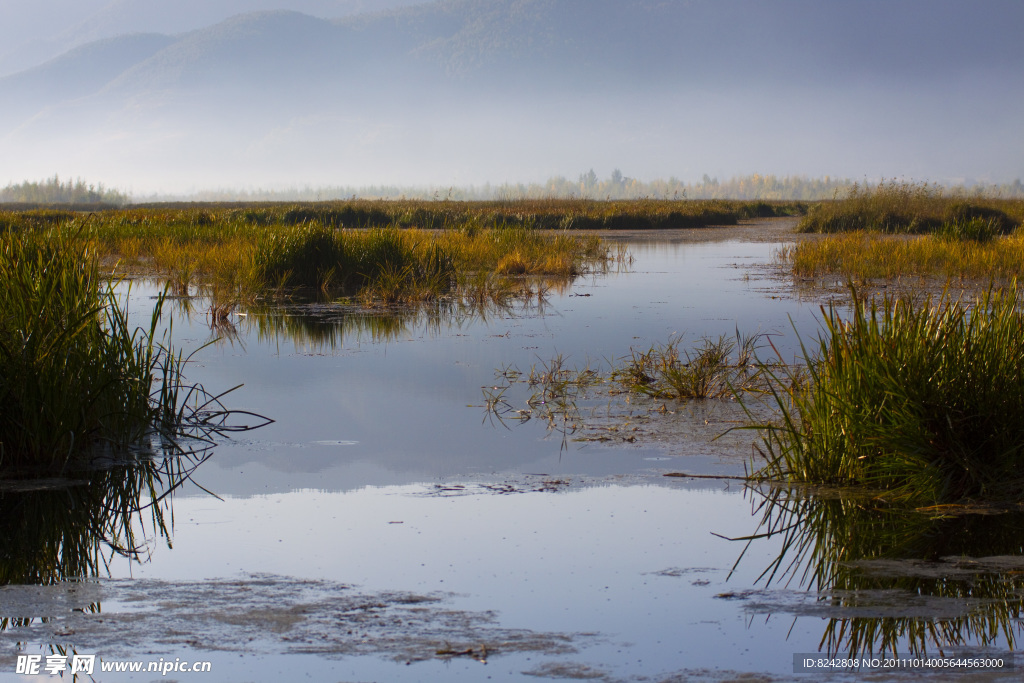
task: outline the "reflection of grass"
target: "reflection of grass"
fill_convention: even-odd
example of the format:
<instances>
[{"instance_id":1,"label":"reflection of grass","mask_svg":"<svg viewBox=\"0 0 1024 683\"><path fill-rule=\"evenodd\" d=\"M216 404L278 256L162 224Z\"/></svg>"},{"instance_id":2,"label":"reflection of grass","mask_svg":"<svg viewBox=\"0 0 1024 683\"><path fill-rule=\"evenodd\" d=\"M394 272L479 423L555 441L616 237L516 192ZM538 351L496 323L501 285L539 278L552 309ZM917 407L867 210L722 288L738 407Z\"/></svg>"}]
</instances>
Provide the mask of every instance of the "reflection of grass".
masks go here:
<instances>
[{"instance_id":1,"label":"reflection of grass","mask_svg":"<svg viewBox=\"0 0 1024 683\"><path fill-rule=\"evenodd\" d=\"M826 312L823 335L815 355L808 357L806 375L777 377L769 386L781 412L780 423L761 426L767 464L761 473L773 479L840 486L860 486L886 491L888 496L927 502L953 501L968 498L1020 498L1024 489L1024 378L1024 316L1019 309L1016 288L1000 293L989 293L970 306L946 296L919 304L908 298L863 302L853 293L854 309L845 321L834 307Z\"/></svg>"},{"instance_id":2,"label":"reflection of grass","mask_svg":"<svg viewBox=\"0 0 1024 683\"><path fill-rule=\"evenodd\" d=\"M166 516L170 496L206 457L200 456L172 457L159 462L143 458L137 463L114 466L80 475L82 480L61 485L32 487L30 481L20 488L0 490L0 585L28 583L46 585L66 580L100 576L114 555L134 560L145 559L149 535L168 537Z\"/></svg>"},{"instance_id":3,"label":"reflection of grass","mask_svg":"<svg viewBox=\"0 0 1024 683\"><path fill-rule=\"evenodd\" d=\"M270 308L265 310L249 309L248 314L239 324L255 331L261 341L287 339L297 345L319 351L344 348L346 339L369 340L375 343L406 337L410 332L414 321L419 319L420 313L401 314L393 312L356 311L342 312L332 311L331 316L323 316L304 310L292 312L286 309Z\"/></svg>"},{"instance_id":4,"label":"reflection of grass","mask_svg":"<svg viewBox=\"0 0 1024 683\"><path fill-rule=\"evenodd\" d=\"M458 328L472 321L485 321L493 314L516 315L531 315L542 313L546 303L547 289L542 282L514 281L483 274L479 279L469 283L463 296L457 299L435 301L423 306L390 308L379 306L371 299L359 304L343 300L326 303L256 303L247 306L245 313L232 323L210 325L219 337L232 341L237 337L239 328L255 331L261 341L289 340L295 344L317 352L344 348L347 339L352 342L369 341L375 343L407 338L417 329L440 332L444 328Z\"/></svg>"},{"instance_id":5,"label":"reflection of grass","mask_svg":"<svg viewBox=\"0 0 1024 683\"><path fill-rule=\"evenodd\" d=\"M762 503L763 518L757 533L745 541L780 536L783 550L761 576L769 582L800 577L804 587L820 593L818 612L830 613L820 646L832 655L907 654L922 655L964 645L1015 647L1022 614L1024 585L1018 570L988 567L976 558L1019 555L1023 544L1021 512L998 514L929 514L929 510L895 507L877 499L805 497L789 490L773 489Z\"/></svg>"}]
</instances>

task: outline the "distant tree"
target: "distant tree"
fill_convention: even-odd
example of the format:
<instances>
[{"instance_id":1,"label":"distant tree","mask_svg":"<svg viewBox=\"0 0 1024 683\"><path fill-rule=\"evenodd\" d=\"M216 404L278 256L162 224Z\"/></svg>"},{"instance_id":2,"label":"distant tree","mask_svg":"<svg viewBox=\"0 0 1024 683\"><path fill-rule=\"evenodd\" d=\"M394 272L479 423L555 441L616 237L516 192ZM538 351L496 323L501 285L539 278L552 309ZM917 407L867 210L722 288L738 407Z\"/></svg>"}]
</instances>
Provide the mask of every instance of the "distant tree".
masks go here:
<instances>
[{"instance_id":1,"label":"distant tree","mask_svg":"<svg viewBox=\"0 0 1024 683\"><path fill-rule=\"evenodd\" d=\"M103 184L88 184L81 179L64 182L56 174L51 178L38 182L25 181L19 184L10 184L0 190L0 202L36 203L41 204L108 204L123 205L128 203L130 198L125 194L116 190L105 188Z\"/></svg>"}]
</instances>

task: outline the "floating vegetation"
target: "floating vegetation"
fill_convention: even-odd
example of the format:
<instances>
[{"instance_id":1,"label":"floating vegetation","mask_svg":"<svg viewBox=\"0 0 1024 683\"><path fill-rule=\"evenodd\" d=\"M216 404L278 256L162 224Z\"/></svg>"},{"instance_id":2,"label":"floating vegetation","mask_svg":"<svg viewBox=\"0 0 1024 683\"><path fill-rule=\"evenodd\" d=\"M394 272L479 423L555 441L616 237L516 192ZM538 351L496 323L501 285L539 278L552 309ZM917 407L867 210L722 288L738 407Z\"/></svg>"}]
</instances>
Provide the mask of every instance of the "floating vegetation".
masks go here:
<instances>
[{"instance_id":1,"label":"floating vegetation","mask_svg":"<svg viewBox=\"0 0 1024 683\"><path fill-rule=\"evenodd\" d=\"M652 399L685 402L710 400L731 401L737 393L764 393L766 376L761 365L755 362L755 353L760 335L743 336L738 332L735 340L724 337L698 340L693 349L680 351L681 339L672 339L666 345L653 346L645 351L631 350L629 356L604 364L588 362L582 367L570 367L562 355L534 364L526 374L513 366L496 371L496 385L482 388L486 418L504 424L511 422L524 423L532 419L543 420L549 432L559 432L565 447L570 436L596 422L605 423L620 412L611 406L617 396L639 395ZM524 385L531 391L518 408L508 393L516 385ZM634 442L636 427L630 432L611 425L603 431L615 433L623 441ZM613 439L605 433L583 439L604 441ZM664 403L659 407L651 406L652 411L670 413ZM603 399L607 399L599 419L597 415Z\"/></svg>"},{"instance_id":2,"label":"floating vegetation","mask_svg":"<svg viewBox=\"0 0 1024 683\"><path fill-rule=\"evenodd\" d=\"M623 364L612 372L612 379L631 391L647 395L653 398L685 400L690 399L731 398L734 391L749 391L759 389L761 371L754 362L757 344L761 335L743 336L737 331L735 340L722 336L717 339L702 338L692 350L679 351L680 339L674 339L661 346L653 346L645 352L633 350ZM730 362L730 357L735 353L735 362Z\"/></svg>"},{"instance_id":3,"label":"floating vegetation","mask_svg":"<svg viewBox=\"0 0 1024 683\"><path fill-rule=\"evenodd\" d=\"M884 492L885 497L927 504L975 499L1021 499L1024 486L1024 337L1020 332L1024 323L1016 286L1003 291L991 290L972 303L954 299L948 294L918 303L908 297L862 300L852 291L853 311L844 318L834 305L824 310L823 332L813 353L804 348L806 366L764 368L771 380L766 384L781 415L776 422L755 425L763 433L762 450L766 463L758 475L777 481L801 482L838 487L859 487Z\"/></svg>"}]
</instances>

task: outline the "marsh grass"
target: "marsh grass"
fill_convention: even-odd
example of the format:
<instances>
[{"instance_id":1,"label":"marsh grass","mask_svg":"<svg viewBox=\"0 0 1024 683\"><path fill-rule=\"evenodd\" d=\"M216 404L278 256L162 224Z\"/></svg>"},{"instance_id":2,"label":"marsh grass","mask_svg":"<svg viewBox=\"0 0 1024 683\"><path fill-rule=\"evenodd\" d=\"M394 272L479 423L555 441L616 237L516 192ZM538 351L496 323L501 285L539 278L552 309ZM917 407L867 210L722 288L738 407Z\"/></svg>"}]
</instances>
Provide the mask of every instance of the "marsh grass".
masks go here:
<instances>
[{"instance_id":1,"label":"marsh grass","mask_svg":"<svg viewBox=\"0 0 1024 683\"><path fill-rule=\"evenodd\" d=\"M198 210L192 204L165 204L141 205L132 211L165 213L191 211L206 211L215 217L226 215L251 225L294 225L319 224L334 228L415 227L427 230L443 230L469 225L484 227L504 226L543 229L593 230L694 228L710 225L731 225L744 218L797 215L806 211L807 203L780 201L637 199L611 201L576 198L525 198L508 200L476 201L374 200L370 199L308 203L209 204Z\"/></svg>"},{"instance_id":2,"label":"marsh grass","mask_svg":"<svg viewBox=\"0 0 1024 683\"><path fill-rule=\"evenodd\" d=\"M126 310L118 303L113 285L100 278L94 246L71 227L20 229L0 233L0 355L0 468L6 474L44 470L58 472L79 465L104 451L145 447L157 438L169 443L208 436L219 429L216 415L208 409L216 403L198 387L186 387L181 373L186 360L158 342L156 330L164 301L162 295L155 305L148 330L134 329L128 323Z\"/></svg>"},{"instance_id":3,"label":"marsh grass","mask_svg":"<svg viewBox=\"0 0 1024 683\"><path fill-rule=\"evenodd\" d=\"M781 248L775 257L801 278L833 274L861 279L896 278L903 276L933 276L982 280L1017 278L1024 274L1024 235L994 236L982 226L968 224L959 226L950 225L929 236L896 237L864 232L834 235ZM974 231L979 238L974 239L963 237L956 233Z\"/></svg>"},{"instance_id":4,"label":"marsh grass","mask_svg":"<svg viewBox=\"0 0 1024 683\"><path fill-rule=\"evenodd\" d=\"M935 232L947 225L981 220L999 234L1009 234L1024 221L1024 201L948 194L940 186L894 181L873 186L855 184L843 198L814 204L799 224L798 230L804 232L835 233L866 231L894 234L918 234Z\"/></svg>"},{"instance_id":5,"label":"marsh grass","mask_svg":"<svg viewBox=\"0 0 1024 683\"><path fill-rule=\"evenodd\" d=\"M90 236L106 260L127 274L152 273L171 284L173 293L183 296L202 291L220 300L250 302L259 297L299 293L318 293L323 296L354 296L371 305L407 304L478 293L481 273L512 277L539 275L570 278L623 256L609 251L596 237L561 232L544 232L525 226L463 224L441 230L397 227L341 228L313 221L290 225L272 221L273 215L250 224L251 211L241 214L229 212L188 220L176 213L121 212L91 226Z\"/></svg>"},{"instance_id":6,"label":"marsh grass","mask_svg":"<svg viewBox=\"0 0 1024 683\"><path fill-rule=\"evenodd\" d=\"M798 227L799 231L831 234L827 239L805 241L780 251L779 260L792 267L794 274L805 277L831 273L860 278L890 278L909 275L931 275L977 279L1016 277L1022 272L1024 237L1017 229L1024 220L1024 201L946 193L936 185L893 182L876 186L853 186L846 198L814 204Z\"/></svg>"},{"instance_id":7,"label":"marsh grass","mask_svg":"<svg viewBox=\"0 0 1024 683\"><path fill-rule=\"evenodd\" d=\"M358 200L309 204L210 205L156 206L96 212L90 216L88 238L104 263L127 275L153 275L170 284L175 297L211 293L220 300L240 301L304 290L332 295L357 296L377 304L411 303L461 294L479 270L510 278L538 275L569 278L623 258L602 245L598 238L580 234L579 230L660 229L734 224L742 217L790 212L792 207L769 203L645 200L619 202L553 199L482 202ZM66 211L0 212L0 231L74 224L81 215Z\"/></svg>"},{"instance_id":8,"label":"marsh grass","mask_svg":"<svg viewBox=\"0 0 1024 683\"><path fill-rule=\"evenodd\" d=\"M784 366L765 367L769 391L781 414L777 423L754 425L763 433L762 448L767 462L758 475L777 481L801 482L838 487L858 487L879 491L889 498L931 503L976 499L1020 499L1024 490L1024 337L1021 333L1024 320L1015 286L1002 291L990 290L973 303L954 299L948 294L918 303L908 297L861 300L853 290L853 309L846 317L833 305L823 311L823 331L813 352L804 348L806 371Z\"/></svg>"}]
</instances>

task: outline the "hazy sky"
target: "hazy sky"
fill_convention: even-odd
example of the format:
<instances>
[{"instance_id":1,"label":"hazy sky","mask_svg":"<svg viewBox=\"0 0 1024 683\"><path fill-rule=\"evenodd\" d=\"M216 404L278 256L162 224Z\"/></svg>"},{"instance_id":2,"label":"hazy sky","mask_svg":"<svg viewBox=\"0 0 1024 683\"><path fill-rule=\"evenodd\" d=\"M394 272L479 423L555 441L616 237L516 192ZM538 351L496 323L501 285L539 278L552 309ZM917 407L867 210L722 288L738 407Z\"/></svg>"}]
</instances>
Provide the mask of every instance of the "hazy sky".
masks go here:
<instances>
[{"instance_id":1,"label":"hazy sky","mask_svg":"<svg viewBox=\"0 0 1024 683\"><path fill-rule=\"evenodd\" d=\"M688 0L461 0L412 6L411 0L243 0L155 2L151 0L0 2L0 44L22 48L0 54L0 175L0 184L50 176L79 176L138 193L223 188L391 184L456 185L543 180L556 174L574 178L591 167L605 177L615 168L640 179L765 173L1005 182L1024 176L1023 1L898 0L826 3L809 0ZM272 8L303 11L254 15L248 12ZM362 11L390 9L392 14L352 17Z\"/></svg>"}]
</instances>

